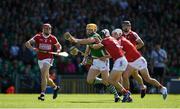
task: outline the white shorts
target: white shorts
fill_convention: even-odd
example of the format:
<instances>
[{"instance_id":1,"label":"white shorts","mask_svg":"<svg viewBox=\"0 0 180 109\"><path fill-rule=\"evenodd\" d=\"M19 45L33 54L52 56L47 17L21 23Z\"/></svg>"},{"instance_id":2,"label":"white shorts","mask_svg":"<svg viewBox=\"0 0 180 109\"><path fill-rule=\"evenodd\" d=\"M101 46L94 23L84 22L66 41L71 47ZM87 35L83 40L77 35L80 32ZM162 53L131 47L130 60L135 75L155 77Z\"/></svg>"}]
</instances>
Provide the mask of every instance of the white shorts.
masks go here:
<instances>
[{"instance_id":1,"label":"white shorts","mask_svg":"<svg viewBox=\"0 0 180 109\"><path fill-rule=\"evenodd\" d=\"M54 59L50 58L46 58L48 59L38 60L38 64L40 69L42 68L44 63L46 63L50 65L51 67L53 64Z\"/></svg>"},{"instance_id":2,"label":"white shorts","mask_svg":"<svg viewBox=\"0 0 180 109\"><path fill-rule=\"evenodd\" d=\"M128 63L127 59L123 56L124 57L121 57L115 60L112 70L120 71L124 72L122 71L125 71L128 65Z\"/></svg>"},{"instance_id":3,"label":"white shorts","mask_svg":"<svg viewBox=\"0 0 180 109\"><path fill-rule=\"evenodd\" d=\"M141 57L137 59L133 62L129 62L129 65L134 68L138 70L143 70L141 69L147 68L147 62L145 58L141 56Z\"/></svg>"},{"instance_id":4,"label":"white shorts","mask_svg":"<svg viewBox=\"0 0 180 109\"><path fill-rule=\"evenodd\" d=\"M109 71L109 59L108 59L105 61L103 61L99 59L93 59L93 62L90 68L102 71L107 70Z\"/></svg>"}]
</instances>

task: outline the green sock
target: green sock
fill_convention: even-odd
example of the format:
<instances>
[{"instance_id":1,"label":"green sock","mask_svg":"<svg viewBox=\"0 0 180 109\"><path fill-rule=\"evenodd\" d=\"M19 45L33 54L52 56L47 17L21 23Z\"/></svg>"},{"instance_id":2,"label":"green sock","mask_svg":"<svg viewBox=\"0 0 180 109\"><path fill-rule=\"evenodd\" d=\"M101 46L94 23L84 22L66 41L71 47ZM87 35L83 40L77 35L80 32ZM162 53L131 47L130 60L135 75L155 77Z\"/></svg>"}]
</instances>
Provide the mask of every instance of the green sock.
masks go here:
<instances>
[{"instance_id":1,"label":"green sock","mask_svg":"<svg viewBox=\"0 0 180 109\"><path fill-rule=\"evenodd\" d=\"M108 85L107 87L106 85L106 90L115 95L113 96L116 98L120 97L119 96L117 92L117 91L113 85Z\"/></svg>"},{"instance_id":2,"label":"green sock","mask_svg":"<svg viewBox=\"0 0 180 109\"><path fill-rule=\"evenodd\" d=\"M102 84L102 79L97 77L95 78L97 79L95 79L93 84L95 85L98 84Z\"/></svg>"}]
</instances>

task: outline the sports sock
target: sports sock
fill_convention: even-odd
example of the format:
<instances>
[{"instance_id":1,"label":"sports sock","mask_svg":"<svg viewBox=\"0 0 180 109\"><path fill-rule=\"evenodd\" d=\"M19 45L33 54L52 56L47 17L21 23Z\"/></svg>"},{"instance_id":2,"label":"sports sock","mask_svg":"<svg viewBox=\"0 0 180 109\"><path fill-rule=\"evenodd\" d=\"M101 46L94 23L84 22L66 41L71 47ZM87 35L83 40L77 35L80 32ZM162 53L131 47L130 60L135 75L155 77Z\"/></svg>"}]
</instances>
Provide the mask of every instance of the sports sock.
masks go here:
<instances>
[{"instance_id":1,"label":"sports sock","mask_svg":"<svg viewBox=\"0 0 180 109\"><path fill-rule=\"evenodd\" d=\"M128 91L127 90L123 88L121 91L121 92L123 95L127 93Z\"/></svg>"},{"instance_id":2,"label":"sports sock","mask_svg":"<svg viewBox=\"0 0 180 109\"><path fill-rule=\"evenodd\" d=\"M56 86L52 89L56 90L57 88L57 86Z\"/></svg>"},{"instance_id":3,"label":"sports sock","mask_svg":"<svg viewBox=\"0 0 180 109\"><path fill-rule=\"evenodd\" d=\"M120 97L119 96L117 92L117 91L113 85L108 85L107 87L106 85L106 90L115 95L113 96L116 98Z\"/></svg>"}]
</instances>

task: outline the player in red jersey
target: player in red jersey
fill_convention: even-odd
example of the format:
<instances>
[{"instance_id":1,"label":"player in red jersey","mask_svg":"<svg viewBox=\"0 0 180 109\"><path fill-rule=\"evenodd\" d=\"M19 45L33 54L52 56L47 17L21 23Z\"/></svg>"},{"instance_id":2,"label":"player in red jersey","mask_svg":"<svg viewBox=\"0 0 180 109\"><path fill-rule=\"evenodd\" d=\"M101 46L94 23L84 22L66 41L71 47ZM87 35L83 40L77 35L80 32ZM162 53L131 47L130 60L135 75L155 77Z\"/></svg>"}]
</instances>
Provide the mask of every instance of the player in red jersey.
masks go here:
<instances>
[{"instance_id":1,"label":"player in red jersey","mask_svg":"<svg viewBox=\"0 0 180 109\"><path fill-rule=\"evenodd\" d=\"M98 49L104 47L109 54L110 55L104 58L108 58L112 57L114 61L114 64L111 72L108 78L108 82L114 86L116 87L116 89L124 95L122 102L131 102L132 100L130 96L131 93L124 88L121 84L120 82L119 84L119 80L121 77L123 72L126 70L128 63L125 57L124 56L122 48L119 44L117 40L114 38L110 36L109 30L105 29L100 32L104 33L101 35L105 37L102 41L100 41L101 43L93 39L88 38L86 39L77 39L73 37L69 38L72 39L69 41L74 42L79 44L83 44L98 43L91 46L90 47L94 49Z\"/></svg>"},{"instance_id":2,"label":"player in red jersey","mask_svg":"<svg viewBox=\"0 0 180 109\"><path fill-rule=\"evenodd\" d=\"M139 49L143 47L144 46L144 42L142 40L138 35L137 33L131 30L131 25L130 21L123 21L122 24L122 28L123 32L122 36L129 40L134 46L136 46L137 49Z\"/></svg>"},{"instance_id":3,"label":"player in red jersey","mask_svg":"<svg viewBox=\"0 0 180 109\"><path fill-rule=\"evenodd\" d=\"M46 86L49 85L53 87L54 91L53 95L53 99L57 98L58 90L59 90L59 86L56 85L50 77L49 79L49 70L50 68L53 64L53 54L43 53L40 51L51 52L53 51L53 47L55 46L57 50L57 52L60 52L61 50L61 46L55 36L51 34L52 28L50 24L46 23L47 24L43 24L42 31L42 33L37 34L32 38L25 43L26 47L36 52L37 52L38 62L39 68L40 66L41 76L41 93L39 97L38 98L39 100L44 101L45 99L45 94ZM35 47L34 47L30 44L35 43Z\"/></svg>"},{"instance_id":4,"label":"player in red jersey","mask_svg":"<svg viewBox=\"0 0 180 109\"><path fill-rule=\"evenodd\" d=\"M123 21L122 24L123 33L122 36L129 40L134 46L138 49L142 48L144 45L144 43L138 35L137 33L131 30L131 25L130 21ZM130 76L131 74L135 80L136 79L139 84L141 84L143 83L143 81L141 77L138 72L138 70L134 70L133 72L130 72ZM144 98L146 91L146 87L145 85L143 86L141 85L141 98ZM124 85L128 87L124 87L128 89L129 89L129 82L125 82L123 83L128 83Z\"/></svg>"},{"instance_id":5,"label":"player in red jersey","mask_svg":"<svg viewBox=\"0 0 180 109\"><path fill-rule=\"evenodd\" d=\"M123 79L126 81L128 80L129 76L129 72L132 72L134 70L139 70L142 76L145 80L147 82L159 88L162 94L164 99L166 99L167 95L167 91L166 87L162 86L156 79L150 77L149 72L147 67L147 63L145 58L142 56L141 55L134 45L128 40L122 36L122 30L120 29L115 29L114 31L113 29L112 36L117 39L118 39L119 43L123 48L122 48L125 52L125 56L129 63L129 65L127 69L126 70L123 75L125 75ZM143 85L145 84L140 84Z\"/></svg>"}]
</instances>

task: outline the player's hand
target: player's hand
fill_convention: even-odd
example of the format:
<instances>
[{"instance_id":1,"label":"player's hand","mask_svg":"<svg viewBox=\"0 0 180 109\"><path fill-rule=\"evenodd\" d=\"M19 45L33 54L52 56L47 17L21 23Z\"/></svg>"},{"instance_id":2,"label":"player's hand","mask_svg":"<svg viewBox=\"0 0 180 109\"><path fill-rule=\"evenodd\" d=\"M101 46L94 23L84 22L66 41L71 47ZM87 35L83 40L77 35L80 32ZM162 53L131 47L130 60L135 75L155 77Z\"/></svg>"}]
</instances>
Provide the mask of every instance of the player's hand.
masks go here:
<instances>
[{"instance_id":1,"label":"player's hand","mask_svg":"<svg viewBox=\"0 0 180 109\"><path fill-rule=\"evenodd\" d=\"M87 63L87 59L85 58L83 58L83 62L82 60L81 65L86 65Z\"/></svg>"},{"instance_id":2,"label":"player's hand","mask_svg":"<svg viewBox=\"0 0 180 109\"><path fill-rule=\"evenodd\" d=\"M100 43L102 41L98 38L94 38L96 44Z\"/></svg>"},{"instance_id":3,"label":"player's hand","mask_svg":"<svg viewBox=\"0 0 180 109\"><path fill-rule=\"evenodd\" d=\"M67 33L63 33L65 34L63 35L65 39L71 42L72 43L76 43L77 42L75 38L68 32L65 32Z\"/></svg>"},{"instance_id":4,"label":"player's hand","mask_svg":"<svg viewBox=\"0 0 180 109\"><path fill-rule=\"evenodd\" d=\"M78 55L78 49L74 46L70 48L70 54L74 56Z\"/></svg>"},{"instance_id":5,"label":"player's hand","mask_svg":"<svg viewBox=\"0 0 180 109\"><path fill-rule=\"evenodd\" d=\"M39 49L37 48L33 48L33 51L38 52L39 52Z\"/></svg>"},{"instance_id":6,"label":"player's hand","mask_svg":"<svg viewBox=\"0 0 180 109\"><path fill-rule=\"evenodd\" d=\"M55 52L60 53L62 51L59 49Z\"/></svg>"}]
</instances>

